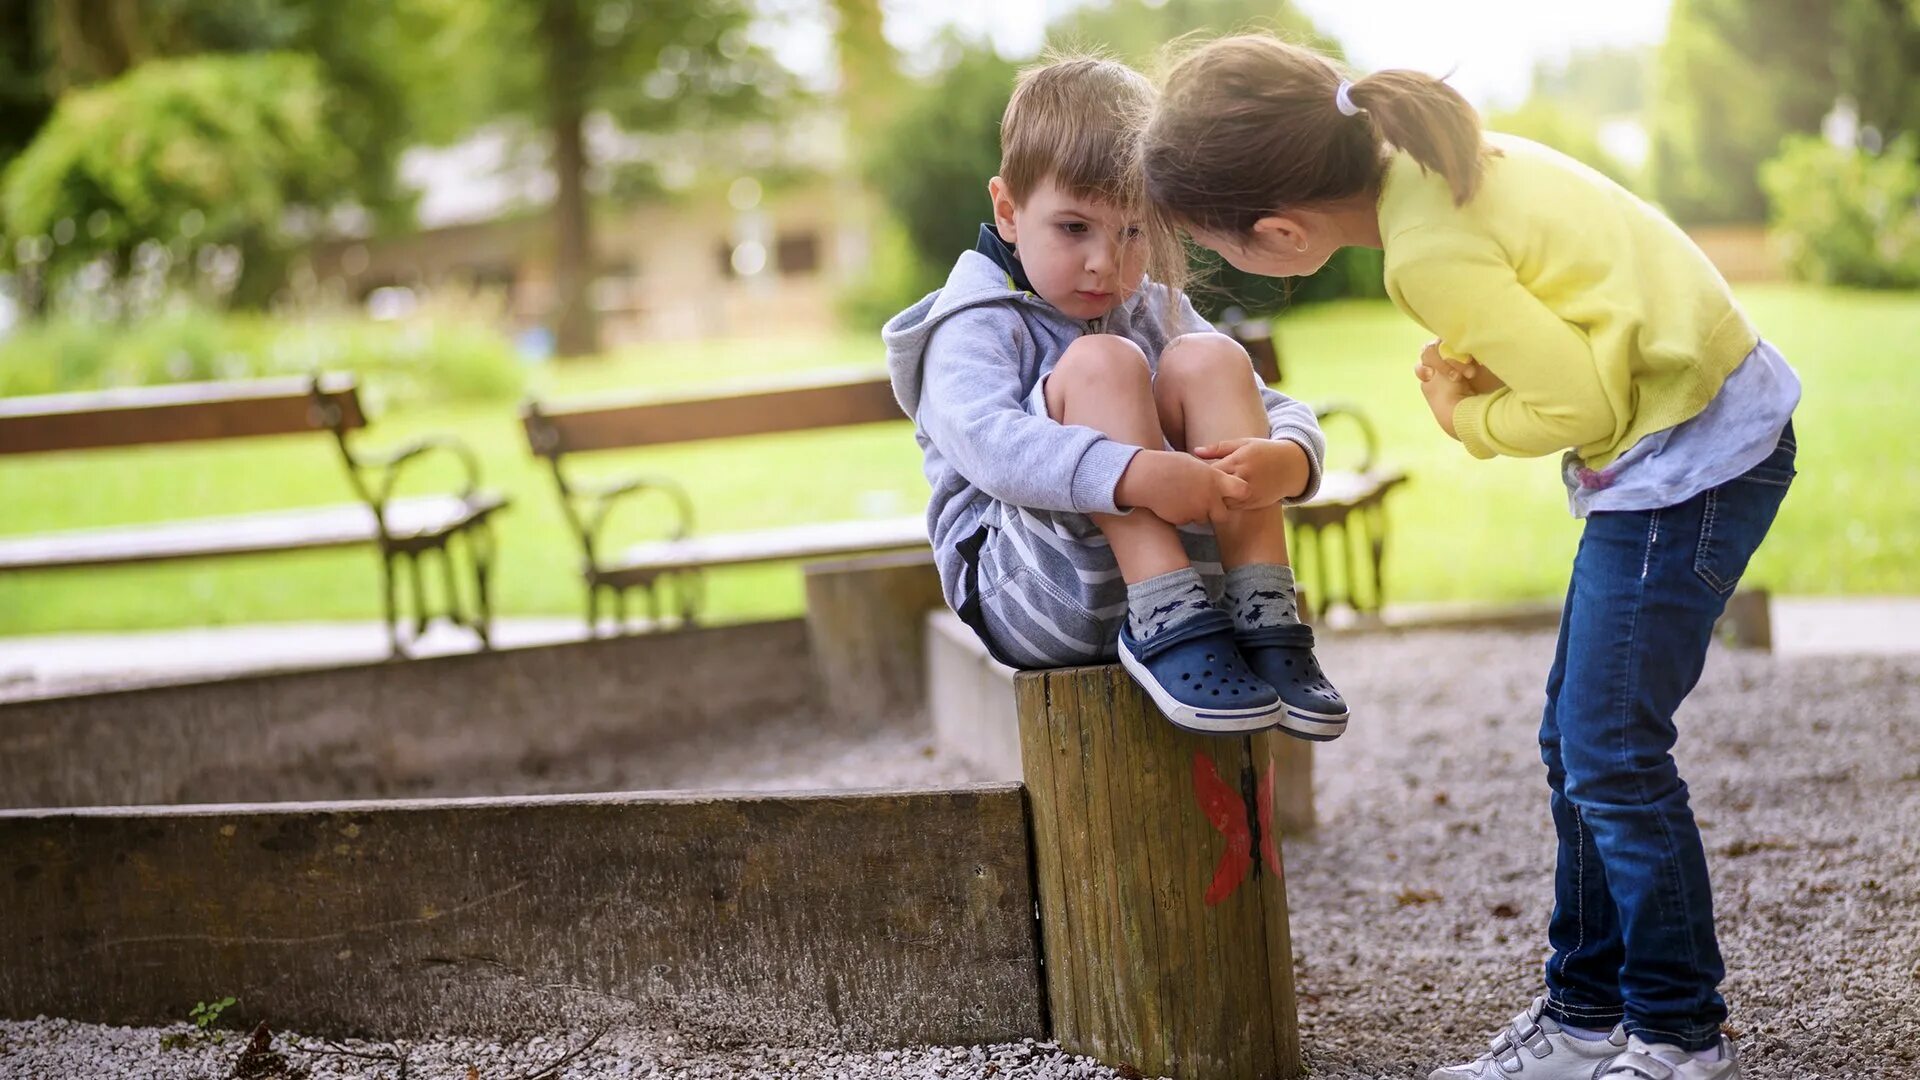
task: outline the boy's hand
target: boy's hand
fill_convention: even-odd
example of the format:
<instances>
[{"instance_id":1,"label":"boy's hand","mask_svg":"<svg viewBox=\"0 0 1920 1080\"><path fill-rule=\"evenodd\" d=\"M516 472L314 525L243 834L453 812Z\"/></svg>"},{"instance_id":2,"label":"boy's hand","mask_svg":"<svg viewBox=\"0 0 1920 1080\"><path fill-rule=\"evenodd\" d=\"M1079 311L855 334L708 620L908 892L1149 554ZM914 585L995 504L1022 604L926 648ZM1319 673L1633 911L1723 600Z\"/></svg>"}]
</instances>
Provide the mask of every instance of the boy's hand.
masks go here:
<instances>
[{"instance_id":1,"label":"boy's hand","mask_svg":"<svg viewBox=\"0 0 1920 1080\"><path fill-rule=\"evenodd\" d=\"M1453 415L1459 402L1476 394L1467 380L1447 378L1423 363L1415 366L1414 373L1420 381L1423 394L1439 426L1449 438L1459 439L1453 424Z\"/></svg>"},{"instance_id":2,"label":"boy's hand","mask_svg":"<svg viewBox=\"0 0 1920 1080\"><path fill-rule=\"evenodd\" d=\"M1192 452L1195 457L1212 462L1214 468L1245 480L1250 488L1246 498L1229 500L1228 508L1234 510L1256 510L1268 508L1304 492L1310 476L1310 464L1304 448L1290 439L1240 438L1194 448Z\"/></svg>"},{"instance_id":3,"label":"boy's hand","mask_svg":"<svg viewBox=\"0 0 1920 1080\"><path fill-rule=\"evenodd\" d=\"M1172 525L1210 522L1230 509L1229 502L1245 499L1251 490L1246 480L1217 469L1189 454L1169 451L1142 450L1133 457L1116 488L1116 502L1121 506L1145 509Z\"/></svg>"},{"instance_id":4,"label":"boy's hand","mask_svg":"<svg viewBox=\"0 0 1920 1080\"><path fill-rule=\"evenodd\" d=\"M1440 377L1467 383L1476 394L1490 393L1506 384L1472 357L1457 360L1441 356L1439 349L1440 342L1436 339L1426 345L1422 352L1419 366ZM1427 376L1421 376L1423 382Z\"/></svg>"}]
</instances>

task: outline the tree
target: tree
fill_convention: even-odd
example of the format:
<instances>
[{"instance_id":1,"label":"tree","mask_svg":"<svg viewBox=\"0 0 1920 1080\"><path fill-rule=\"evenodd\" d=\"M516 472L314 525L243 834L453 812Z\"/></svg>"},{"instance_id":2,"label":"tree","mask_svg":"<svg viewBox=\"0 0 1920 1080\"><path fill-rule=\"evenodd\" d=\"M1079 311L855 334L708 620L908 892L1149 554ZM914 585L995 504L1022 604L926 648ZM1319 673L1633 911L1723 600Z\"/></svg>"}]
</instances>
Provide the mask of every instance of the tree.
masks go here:
<instances>
[{"instance_id":1,"label":"tree","mask_svg":"<svg viewBox=\"0 0 1920 1080\"><path fill-rule=\"evenodd\" d=\"M1759 165L1779 152L1785 135L1818 132L1822 120L1842 97L1853 101L1863 120L1885 139L1920 128L1920 14L1910 0L1843 0L1817 5L1798 0L1674 0L1668 38L1659 55L1651 166L1654 195L1681 221L1758 221L1765 216L1766 200L1758 180Z\"/></svg>"},{"instance_id":2,"label":"tree","mask_svg":"<svg viewBox=\"0 0 1920 1080\"><path fill-rule=\"evenodd\" d=\"M1336 41L1320 32L1311 19L1288 0L1165 0L1156 4L1145 0L1118 0L1106 6L1080 8L1049 27L1048 44L1064 49L1101 49L1144 71L1154 71L1171 46L1176 52L1184 40L1248 32L1275 32L1286 39L1338 57L1344 54Z\"/></svg>"},{"instance_id":3,"label":"tree","mask_svg":"<svg viewBox=\"0 0 1920 1080\"><path fill-rule=\"evenodd\" d=\"M1345 51L1288 0L1117 0L1109 6L1083 8L1049 28L1049 43L1061 49L1097 49L1111 54L1145 71L1156 72L1188 42L1243 32L1269 32L1339 59ZM1195 250L1190 298L1203 315L1217 319L1235 311L1257 315L1273 314L1294 305L1345 296L1384 296L1380 253L1351 247L1338 253L1320 272L1305 278L1280 279L1242 273L1211 254Z\"/></svg>"},{"instance_id":4,"label":"tree","mask_svg":"<svg viewBox=\"0 0 1920 1080\"><path fill-rule=\"evenodd\" d=\"M597 349L597 327L589 295L594 266L590 241L588 190L594 167L586 137L587 116L603 113L628 134L689 128L697 130L761 113L792 90L788 75L746 35L754 13L748 0L685 0L675 3L638 3L630 0L494 0L486 6L484 40L490 43L488 113L521 118L545 132L555 179L555 347L559 356L583 355Z\"/></svg>"},{"instance_id":5,"label":"tree","mask_svg":"<svg viewBox=\"0 0 1920 1080\"><path fill-rule=\"evenodd\" d=\"M102 286L139 275L163 279L197 263L201 251L213 252L205 269L229 279L227 287L262 294L279 281L278 259L297 238L288 228L303 218L310 223L353 194L354 156L328 124L327 86L312 59L286 53L239 57L207 56L145 63L118 79L65 94L31 145L0 174L0 219L6 223L9 250L43 287L73 277L85 267L102 267Z\"/></svg>"}]
</instances>

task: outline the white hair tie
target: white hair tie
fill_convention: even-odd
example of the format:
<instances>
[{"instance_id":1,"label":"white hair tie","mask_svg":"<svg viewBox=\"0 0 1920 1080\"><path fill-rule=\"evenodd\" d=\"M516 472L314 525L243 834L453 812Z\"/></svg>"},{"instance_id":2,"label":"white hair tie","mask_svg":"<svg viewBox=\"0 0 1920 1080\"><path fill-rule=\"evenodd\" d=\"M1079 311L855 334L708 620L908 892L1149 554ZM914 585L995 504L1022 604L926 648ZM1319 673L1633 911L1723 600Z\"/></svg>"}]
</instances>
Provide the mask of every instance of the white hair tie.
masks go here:
<instances>
[{"instance_id":1,"label":"white hair tie","mask_svg":"<svg viewBox=\"0 0 1920 1080\"><path fill-rule=\"evenodd\" d=\"M1353 82L1342 80L1339 85L1336 94L1336 106L1342 114L1349 117L1357 115L1365 110L1354 104L1350 97L1350 90L1353 86Z\"/></svg>"}]
</instances>

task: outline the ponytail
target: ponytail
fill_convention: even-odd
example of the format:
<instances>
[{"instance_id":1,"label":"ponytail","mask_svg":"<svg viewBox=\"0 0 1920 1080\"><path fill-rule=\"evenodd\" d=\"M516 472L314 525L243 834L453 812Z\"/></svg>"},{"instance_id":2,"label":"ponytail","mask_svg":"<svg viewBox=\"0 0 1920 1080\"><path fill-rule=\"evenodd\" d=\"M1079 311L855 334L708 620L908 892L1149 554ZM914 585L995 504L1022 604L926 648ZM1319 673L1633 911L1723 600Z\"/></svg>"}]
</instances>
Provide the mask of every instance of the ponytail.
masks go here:
<instances>
[{"instance_id":1,"label":"ponytail","mask_svg":"<svg viewBox=\"0 0 1920 1080\"><path fill-rule=\"evenodd\" d=\"M1483 145L1479 116L1461 94L1442 80L1419 72L1395 69L1377 72L1353 82L1347 97L1370 117L1386 143L1401 149L1424 168L1440 175L1452 189L1455 205L1464 205L1478 191L1488 150Z\"/></svg>"},{"instance_id":2,"label":"ponytail","mask_svg":"<svg viewBox=\"0 0 1920 1080\"><path fill-rule=\"evenodd\" d=\"M1267 35L1243 35L1206 43L1173 66L1137 148L1140 179L1161 229L1173 224L1235 235L1247 235L1260 218L1294 208L1329 204L1378 189L1392 146L1446 180L1457 204L1463 204L1479 190L1485 156L1479 118L1465 99L1439 79L1407 70L1384 70L1345 85L1342 69L1327 57ZM1156 259L1157 270L1178 276L1170 260Z\"/></svg>"}]
</instances>

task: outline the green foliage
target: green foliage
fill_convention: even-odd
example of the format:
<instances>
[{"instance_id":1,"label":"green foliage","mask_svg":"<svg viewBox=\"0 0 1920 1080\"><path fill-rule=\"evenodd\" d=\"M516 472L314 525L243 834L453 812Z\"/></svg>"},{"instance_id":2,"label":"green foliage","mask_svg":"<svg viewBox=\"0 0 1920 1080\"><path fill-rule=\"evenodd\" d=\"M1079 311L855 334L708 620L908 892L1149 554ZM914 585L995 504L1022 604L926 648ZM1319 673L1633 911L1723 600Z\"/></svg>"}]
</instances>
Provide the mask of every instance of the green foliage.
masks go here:
<instances>
[{"instance_id":1,"label":"green foliage","mask_svg":"<svg viewBox=\"0 0 1920 1080\"><path fill-rule=\"evenodd\" d=\"M1631 188L1637 186L1632 171L1602 147L1597 135L1597 117L1581 114L1537 93L1519 108L1491 113L1487 118L1487 127L1491 130L1523 137L1553 148L1590 166L1623 186Z\"/></svg>"},{"instance_id":2,"label":"green foliage","mask_svg":"<svg viewBox=\"0 0 1920 1080\"><path fill-rule=\"evenodd\" d=\"M161 1036L160 1045L163 1050L177 1050L186 1049L198 1042L211 1041L218 1043L224 1041L224 1034L214 1029L225 1010L238 1003L234 996L227 996L212 1002L198 1002L189 1013L188 1019L192 1026L191 1031L171 1033Z\"/></svg>"},{"instance_id":3,"label":"green foliage","mask_svg":"<svg viewBox=\"0 0 1920 1080\"><path fill-rule=\"evenodd\" d=\"M1771 201L1772 234L1784 246L1789 267L1800 280L1881 288L1920 288L1920 137L1907 134L1876 154L1857 149L1836 147L1817 137L1805 136L1788 139L1780 156L1762 166L1761 181Z\"/></svg>"},{"instance_id":4,"label":"green foliage","mask_svg":"<svg viewBox=\"0 0 1920 1080\"><path fill-rule=\"evenodd\" d=\"M317 370L352 372L361 377L372 398L404 404L512 399L523 387L524 369L506 341L490 329L491 322L448 311L397 324L345 316L298 320L247 313L219 314L200 308L182 308L127 325L60 316L28 324L0 343L0 397L116 387L310 373Z\"/></svg>"},{"instance_id":5,"label":"green foliage","mask_svg":"<svg viewBox=\"0 0 1920 1080\"><path fill-rule=\"evenodd\" d=\"M200 1002L190 1011L189 1018L198 1030L205 1032L217 1023L222 1013L228 1008L237 1003L237 999L232 996L227 996L215 1002Z\"/></svg>"},{"instance_id":6,"label":"green foliage","mask_svg":"<svg viewBox=\"0 0 1920 1080\"><path fill-rule=\"evenodd\" d=\"M1787 134L1814 132L1839 97L1854 101L1864 122L1889 138L1906 131L1920 131L1920 5L1882 0L1837 0L1829 4L1808 4L1800 0L1674 0L1668 38L1659 55L1651 164L1652 193L1678 221L1759 221L1765 217L1766 199L1758 181L1759 164L1775 156Z\"/></svg>"},{"instance_id":7,"label":"green foliage","mask_svg":"<svg viewBox=\"0 0 1920 1080\"><path fill-rule=\"evenodd\" d=\"M0 169L26 145L51 112L52 101L44 74L46 63L40 40L40 18L44 9L35 3L0 4Z\"/></svg>"},{"instance_id":8,"label":"green foliage","mask_svg":"<svg viewBox=\"0 0 1920 1080\"><path fill-rule=\"evenodd\" d=\"M986 183L999 171L999 122L1010 98L1017 67L982 43L961 47L953 63L939 77L914 89L872 149L864 165L869 182L892 211L922 269L914 273L915 282L937 285L958 254L972 247L980 224L992 218Z\"/></svg>"},{"instance_id":9,"label":"green foliage","mask_svg":"<svg viewBox=\"0 0 1920 1080\"><path fill-rule=\"evenodd\" d=\"M1270 32L1337 57L1345 56L1338 43L1320 32L1310 19L1288 0L1165 0L1156 4L1139 0L1118 0L1107 5L1081 7L1049 27L1048 40L1053 47L1070 50L1092 49L1113 55L1145 71L1152 71L1189 41L1245 32Z\"/></svg>"},{"instance_id":10,"label":"green foliage","mask_svg":"<svg viewBox=\"0 0 1920 1080\"><path fill-rule=\"evenodd\" d=\"M1645 108L1654 52L1649 47L1601 46L1577 49L1562 60L1555 62L1537 61L1532 78L1532 95L1584 116L1607 117L1640 113Z\"/></svg>"},{"instance_id":11,"label":"green foliage","mask_svg":"<svg viewBox=\"0 0 1920 1080\"><path fill-rule=\"evenodd\" d=\"M876 261L876 279L848 296L848 312L866 326L880 309L898 310L938 284L959 253L972 247L980 223L991 216L984 186L999 166L999 123L1020 65L1001 58L984 43L949 43L954 58L941 73L911 90L891 123L870 146L864 172L903 230L911 261L892 251ZM1110 6L1082 8L1049 29L1049 44L1065 51L1100 51L1145 69L1154 65L1168 42L1193 34L1216 35L1263 28L1338 55L1338 48L1290 3L1267 0L1168 0L1163 4L1120 0ZM1382 296L1379 253L1347 250L1314 277L1284 281L1244 275L1207 257L1195 262L1194 300L1204 313L1216 316L1234 308L1250 314L1270 314L1287 307L1337 296Z\"/></svg>"},{"instance_id":12,"label":"green foliage","mask_svg":"<svg viewBox=\"0 0 1920 1080\"><path fill-rule=\"evenodd\" d=\"M271 258L296 240L286 227L298 211L320 212L349 193L354 157L327 122L327 92L316 64L309 57L270 55L154 61L115 81L66 95L30 147L0 177L0 208L13 254L52 284L70 277L86 265L103 258L111 278L122 279L136 272L134 254L142 243L158 245L151 257L179 266L209 244L236 248L246 262Z\"/></svg>"},{"instance_id":13,"label":"green foliage","mask_svg":"<svg viewBox=\"0 0 1920 1080\"><path fill-rule=\"evenodd\" d=\"M859 331L877 331L887 320L942 284L944 267L931 266L919 258L899 224L888 218L876 229L869 250L869 262L861 278L848 287L837 300L842 326Z\"/></svg>"},{"instance_id":14,"label":"green foliage","mask_svg":"<svg viewBox=\"0 0 1920 1080\"><path fill-rule=\"evenodd\" d=\"M518 115L546 124L556 93L576 90L588 109L605 111L627 131L657 131L765 114L773 104L793 92L792 77L747 35L755 9L745 0L684 0L674 3L645 3L634 0L546 0L532 5L521 0L490 0L469 4L480 24L469 45L481 57L486 82L477 88L484 116ZM564 56L567 70L555 70Z\"/></svg>"}]
</instances>

